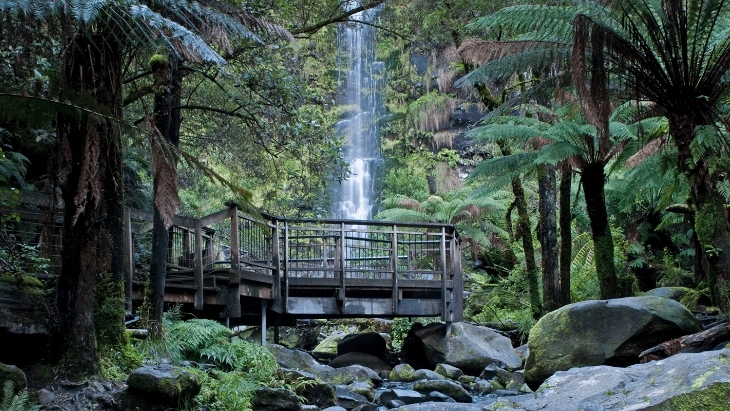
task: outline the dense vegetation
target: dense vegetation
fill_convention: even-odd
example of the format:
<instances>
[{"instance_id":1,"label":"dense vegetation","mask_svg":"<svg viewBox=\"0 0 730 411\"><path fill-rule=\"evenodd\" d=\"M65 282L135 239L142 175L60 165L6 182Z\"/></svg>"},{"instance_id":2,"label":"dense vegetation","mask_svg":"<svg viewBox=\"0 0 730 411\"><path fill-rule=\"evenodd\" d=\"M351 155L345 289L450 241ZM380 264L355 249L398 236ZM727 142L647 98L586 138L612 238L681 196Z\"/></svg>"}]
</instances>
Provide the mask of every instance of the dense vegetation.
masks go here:
<instances>
[{"instance_id":1,"label":"dense vegetation","mask_svg":"<svg viewBox=\"0 0 730 411\"><path fill-rule=\"evenodd\" d=\"M379 218L454 223L461 233L469 294L467 319L526 332L540 315L573 301L634 295L658 286L690 286L688 305L706 301L726 312L730 305L730 246L727 73L730 68L730 8L723 0L503 1L481 0L391 0L370 2L363 7L379 7L377 59L386 63L385 117L379 119L384 162ZM18 1L0 0L0 276L18 276L50 270L42 248L23 243L5 232L19 217L11 212L21 191L38 191L64 200L64 257L58 277L48 283L58 321L51 359L72 375L91 375L102 370L118 378L145 355L212 362L227 373L205 374L207 385L199 399L213 409L235 409L250 399L225 393L261 384L277 385L270 358L231 338L226 329L211 323L187 323L163 317L164 265L152 265L149 319L158 344L132 348L124 335L121 263L121 214L124 205L155 211L154 244L164 244L173 213L198 216L220 209L228 199L278 215L314 217L326 213L329 187L349 174L334 125L343 110L334 106L338 90L336 25L351 18L335 0L259 1ZM166 246L150 251L164 263Z\"/></svg>"}]
</instances>

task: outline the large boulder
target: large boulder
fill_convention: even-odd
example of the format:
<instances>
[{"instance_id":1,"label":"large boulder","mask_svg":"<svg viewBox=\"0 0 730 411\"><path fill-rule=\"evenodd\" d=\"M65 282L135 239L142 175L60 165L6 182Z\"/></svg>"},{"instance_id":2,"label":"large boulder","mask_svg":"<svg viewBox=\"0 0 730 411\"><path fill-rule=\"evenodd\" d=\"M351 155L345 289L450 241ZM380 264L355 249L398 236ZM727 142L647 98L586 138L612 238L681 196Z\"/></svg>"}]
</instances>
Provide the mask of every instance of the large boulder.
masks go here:
<instances>
[{"instance_id":1,"label":"large boulder","mask_svg":"<svg viewBox=\"0 0 730 411\"><path fill-rule=\"evenodd\" d=\"M335 332L326 336L311 352L318 357L322 357L335 358L338 354L338 345L341 340L349 334L342 332Z\"/></svg>"},{"instance_id":2,"label":"large boulder","mask_svg":"<svg viewBox=\"0 0 730 411\"><path fill-rule=\"evenodd\" d=\"M556 372L552 377L548 378L536 393L499 400L488 409L520 411L533 410L565 411L584 410L641 410L664 411L689 410L716 411L726 411L730 402L730 349L721 351L711 351L695 354L679 354L660 361L654 361L625 368L598 366L579 368Z\"/></svg>"},{"instance_id":3,"label":"large boulder","mask_svg":"<svg viewBox=\"0 0 730 411\"><path fill-rule=\"evenodd\" d=\"M37 278L25 275L14 275L0 273L0 340L3 348L0 352L0 362L4 362L19 365L36 364L44 357L50 337L49 332L49 311L45 302L43 286Z\"/></svg>"},{"instance_id":4,"label":"large boulder","mask_svg":"<svg viewBox=\"0 0 730 411\"><path fill-rule=\"evenodd\" d=\"M533 389L555 372L572 368L596 365L606 365L625 366L637 363L639 353L662 342L684 335L700 331L699 321L689 311L678 302L664 297L644 296L607 300L586 301L565 306L542 317L532 329L528 337L529 355L526 362L525 373L526 381Z\"/></svg>"},{"instance_id":5,"label":"large boulder","mask_svg":"<svg viewBox=\"0 0 730 411\"><path fill-rule=\"evenodd\" d=\"M274 356L280 367L285 368L298 370L318 375L322 372L331 371L333 368L319 363L310 355L300 350L290 349L280 345L270 344L266 347Z\"/></svg>"},{"instance_id":6,"label":"large boulder","mask_svg":"<svg viewBox=\"0 0 730 411\"><path fill-rule=\"evenodd\" d=\"M297 411L301 410L301 407L298 396L294 392L281 388L274 388L264 387L256 390L253 396L252 403L252 411Z\"/></svg>"},{"instance_id":7,"label":"large boulder","mask_svg":"<svg viewBox=\"0 0 730 411\"><path fill-rule=\"evenodd\" d=\"M278 344L293 349L311 349L317 345L317 341L321 330L321 325L315 325L313 326L298 326L294 327L284 326L279 327L279 340ZM238 330L237 335L242 339L251 342L260 343L261 339L261 327L257 326L247 326ZM273 328L267 328L266 335L267 341L271 342L275 342L275 334Z\"/></svg>"},{"instance_id":8,"label":"large boulder","mask_svg":"<svg viewBox=\"0 0 730 411\"><path fill-rule=\"evenodd\" d=\"M328 365L335 368L339 368L354 365L361 365L374 371L378 374L387 376L390 372L392 368L391 366L380 358L370 354L362 352L349 352L339 356L332 360Z\"/></svg>"},{"instance_id":9,"label":"large boulder","mask_svg":"<svg viewBox=\"0 0 730 411\"><path fill-rule=\"evenodd\" d=\"M446 324L435 323L424 326L417 323L411 328L403 345L402 358L415 368L423 368L434 369L438 364L443 363L459 368L465 373L471 375L479 375L488 364L496 364L511 369L515 369L521 367L521 360L512 347L510 339L492 329L473 325L466 323L452 323L450 335L446 335Z\"/></svg>"},{"instance_id":10,"label":"large boulder","mask_svg":"<svg viewBox=\"0 0 730 411\"><path fill-rule=\"evenodd\" d=\"M170 365L171 364L161 364L159 365L150 365L141 367L133 371L127 379L127 383L129 391L154 400L169 404L176 404L180 401L193 398L200 390L201 386L201 382L196 375L183 368Z\"/></svg>"},{"instance_id":11,"label":"large boulder","mask_svg":"<svg viewBox=\"0 0 730 411\"><path fill-rule=\"evenodd\" d=\"M379 358L385 362L389 362L391 359L387 350L387 345L385 340L381 334L374 332L367 332L365 333L361 333L349 335L340 340L337 346L337 351L338 357L348 353L357 352L366 353Z\"/></svg>"}]
</instances>

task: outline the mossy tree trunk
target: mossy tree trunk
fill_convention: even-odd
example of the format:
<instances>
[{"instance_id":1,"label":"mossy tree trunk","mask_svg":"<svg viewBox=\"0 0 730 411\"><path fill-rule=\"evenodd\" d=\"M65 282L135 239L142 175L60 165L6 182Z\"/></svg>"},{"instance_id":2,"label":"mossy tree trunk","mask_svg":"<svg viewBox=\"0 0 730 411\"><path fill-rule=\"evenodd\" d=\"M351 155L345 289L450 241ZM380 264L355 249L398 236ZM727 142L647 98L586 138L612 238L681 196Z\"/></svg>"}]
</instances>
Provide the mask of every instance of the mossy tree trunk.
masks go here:
<instances>
[{"instance_id":1,"label":"mossy tree trunk","mask_svg":"<svg viewBox=\"0 0 730 411\"><path fill-rule=\"evenodd\" d=\"M514 205L517 210L518 216L518 228L522 241L527 273L528 290L530 295L531 310L534 318L537 319L542 315L542 304L539 287L539 273L537 269L533 240L526 198L523 186L519 177L514 177L511 182L512 191L515 198ZM506 142L497 142L503 156L510 156L512 152Z\"/></svg>"},{"instance_id":2,"label":"mossy tree trunk","mask_svg":"<svg viewBox=\"0 0 730 411\"><path fill-rule=\"evenodd\" d=\"M559 189L559 203L560 257L560 307L571 303L570 289L572 250L572 238L571 223L572 219L571 204L572 167L565 161L561 166L561 177Z\"/></svg>"},{"instance_id":3,"label":"mossy tree trunk","mask_svg":"<svg viewBox=\"0 0 730 411\"><path fill-rule=\"evenodd\" d=\"M594 245L594 260L599 283L601 299L617 298L617 277L614 264L614 249L612 235L610 229L605 199L604 187L606 180L603 162L588 164L582 171L582 183L585 195L586 208L589 217Z\"/></svg>"},{"instance_id":4,"label":"mossy tree trunk","mask_svg":"<svg viewBox=\"0 0 730 411\"><path fill-rule=\"evenodd\" d=\"M725 281L730 269L730 220L724 198L718 191L717 184L725 179L724 170L711 171L704 159L694 159L690 145L695 138L695 130L698 125L704 124L700 115L688 109L678 114L672 112L668 116L670 133L678 149L680 168L690 183L690 197L694 211L694 230L702 252L700 257L706 262L706 270L704 276L710 289L713 304L720 307L727 313L730 308L730 288ZM703 265L697 265L700 269Z\"/></svg>"},{"instance_id":5,"label":"mossy tree trunk","mask_svg":"<svg viewBox=\"0 0 730 411\"><path fill-rule=\"evenodd\" d=\"M541 245L542 287L543 299L543 310L547 312L555 310L561 306L561 294L558 262L559 256L558 252L556 211L557 199L556 174L555 166L547 164L538 166L539 212L540 216L539 233L539 238Z\"/></svg>"},{"instance_id":6,"label":"mossy tree trunk","mask_svg":"<svg viewBox=\"0 0 730 411\"><path fill-rule=\"evenodd\" d=\"M103 36L80 31L74 34L63 53L62 72L64 84L63 97L99 114L62 112L57 119L61 169L58 176L65 205L61 272L58 279L56 327L54 331L53 358L62 361L65 369L74 376L93 375L97 369L97 357L94 316L95 286L98 280L110 275L112 282L122 283L123 279L122 239L123 235L123 171L121 131L118 121L121 117L121 76L122 58L118 48Z\"/></svg>"},{"instance_id":7,"label":"mossy tree trunk","mask_svg":"<svg viewBox=\"0 0 730 411\"><path fill-rule=\"evenodd\" d=\"M155 167L153 179L154 196L153 209L152 251L150 267L151 298L150 331L153 336L158 336L164 310L164 291L169 248L170 234L169 230L171 217L170 213L174 213L174 206L177 202L177 175L175 161L169 150L164 149L163 144L169 144L175 147L179 145L180 116L179 109L181 79L178 60L159 53L153 56L150 63L154 78L154 102L153 115L156 137L162 141L153 142L153 147L161 147L153 150ZM169 198L173 198L171 208Z\"/></svg>"}]
</instances>

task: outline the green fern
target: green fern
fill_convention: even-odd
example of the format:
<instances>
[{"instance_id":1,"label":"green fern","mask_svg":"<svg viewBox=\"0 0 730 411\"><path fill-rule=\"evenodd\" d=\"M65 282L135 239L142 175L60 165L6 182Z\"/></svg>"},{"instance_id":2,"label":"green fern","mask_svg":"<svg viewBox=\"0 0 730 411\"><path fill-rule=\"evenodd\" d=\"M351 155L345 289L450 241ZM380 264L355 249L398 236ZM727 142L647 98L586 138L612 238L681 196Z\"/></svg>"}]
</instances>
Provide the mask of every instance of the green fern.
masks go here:
<instances>
[{"instance_id":1,"label":"green fern","mask_svg":"<svg viewBox=\"0 0 730 411\"><path fill-rule=\"evenodd\" d=\"M3 386L3 394L2 399L0 402L0 410L5 411L35 411L40 410L40 405L33 405L30 403L27 390L25 389L17 393L14 393L14 385L13 381L7 380Z\"/></svg>"}]
</instances>

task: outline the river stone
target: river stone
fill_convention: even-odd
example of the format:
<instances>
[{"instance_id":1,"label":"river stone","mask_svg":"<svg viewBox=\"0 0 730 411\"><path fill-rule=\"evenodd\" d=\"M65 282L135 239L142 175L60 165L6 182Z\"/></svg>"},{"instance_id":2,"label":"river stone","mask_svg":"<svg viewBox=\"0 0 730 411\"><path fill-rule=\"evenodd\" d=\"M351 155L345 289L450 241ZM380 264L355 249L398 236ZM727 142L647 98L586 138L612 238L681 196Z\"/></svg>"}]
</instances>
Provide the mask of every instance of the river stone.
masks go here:
<instances>
[{"instance_id":1,"label":"river stone","mask_svg":"<svg viewBox=\"0 0 730 411\"><path fill-rule=\"evenodd\" d=\"M428 393L434 391L440 392L454 399L455 401L463 403L472 403L472 396L458 383L448 380L436 380L432 381L426 380L422 380L414 383L413 389L419 392L424 392Z\"/></svg>"},{"instance_id":2,"label":"river stone","mask_svg":"<svg viewBox=\"0 0 730 411\"><path fill-rule=\"evenodd\" d=\"M389 380L397 382L409 382L416 381L415 371L411 365L407 364L400 364L395 366L392 370L389 375Z\"/></svg>"},{"instance_id":3,"label":"river stone","mask_svg":"<svg viewBox=\"0 0 730 411\"><path fill-rule=\"evenodd\" d=\"M380 358L364 352L350 352L340 355L331 361L328 365L334 368L339 368L354 365L360 365L369 368L379 375L383 374L388 375L392 368L391 366Z\"/></svg>"},{"instance_id":4,"label":"river stone","mask_svg":"<svg viewBox=\"0 0 730 411\"><path fill-rule=\"evenodd\" d=\"M300 411L301 407L297 396L294 392L281 388L274 388L264 387L256 390L253 395L252 402L252 411Z\"/></svg>"},{"instance_id":5,"label":"river stone","mask_svg":"<svg viewBox=\"0 0 730 411\"><path fill-rule=\"evenodd\" d=\"M310 355L308 353L298 350L289 349L280 345L270 344L266 347L274 356L280 367L285 368L294 369L318 375L322 372L333 370L333 368L319 363Z\"/></svg>"},{"instance_id":6,"label":"river stone","mask_svg":"<svg viewBox=\"0 0 730 411\"><path fill-rule=\"evenodd\" d=\"M336 332L329 335L322 340L311 352L315 353L320 356L329 356L329 358L333 358L337 356L338 344L347 334L343 332Z\"/></svg>"},{"instance_id":7,"label":"river stone","mask_svg":"<svg viewBox=\"0 0 730 411\"><path fill-rule=\"evenodd\" d=\"M321 326L297 326L296 327L284 326L279 326L279 343L277 344L293 349L310 349L316 346L318 337L321 331ZM261 340L261 327L257 326L249 326L239 330L238 335L241 339L258 344ZM266 337L268 342L274 342L274 328L267 328Z\"/></svg>"},{"instance_id":8,"label":"river stone","mask_svg":"<svg viewBox=\"0 0 730 411\"><path fill-rule=\"evenodd\" d=\"M405 404L414 404L421 403L427 401L426 396L417 391L413 390L401 389L391 389L383 391L380 395L379 398L380 403L385 404L391 401L396 400L402 401Z\"/></svg>"},{"instance_id":9,"label":"river stone","mask_svg":"<svg viewBox=\"0 0 730 411\"><path fill-rule=\"evenodd\" d=\"M378 332L367 332L365 333L361 333L349 335L340 340L337 346L337 352L338 356L354 352L358 352L370 354L379 358L384 361L388 360L386 354L387 352L385 339Z\"/></svg>"},{"instance_id":10,"label":"river stone","mask_svg":"<svg viewBox=\"0 0 730 411\"><path fill-rule=\"evenodd\" d=\"M463 371L456 367L452 366L448 364L438 364L435 368L435 372L449 379L456 380L463 375Z\"/></svg>"},{"instance_id":11,"label":"river stone","mask_svg":"<svg viewBox=\"0 0 730 411\"><path fill-rule=\"evenodd\" d=\"M337 385L335 388L339 406L349 409L355 408L361 404L368 403L368 401L366 397L360 394L355 393L348 388L347 386L343 385Z\"/></svg>"},{"instance_id":12,"label":"river stone","mask_svg":"<svg viewBox=\"0 0 730 411\"><path fill-rule=\"evenodd\" d=\"M159 365L149 365L141 367L133 371L127 379L127 384L130 391L140 394L154 400L160 400L165 403L176 404L182 399L188 399L194 397L200 390L201 386L201 382L198 377L185 369L167 364L161 364Z\"/></svg>"},{"instance_id":13,"label":"river stone","mask_svg":"<svg viewBox=\"0 0 730 411\"><path fill-rule=\"evenodd\" d=\"M699 323L692 313L676 301L663 297L643 296L606 300L585 301L565 306L543 316L531 330L528 338L529 354L525 368L525 379L530 387L535 388L556 371L579 367L605 364L623 366L637 363L639 353L660 343L702 330Z\"/></svg>"},{"instance_id":14,"label":"river stone","mask_svg":"<svg viewBox=\"0 0 730 411\"><path fill-rule=\"evenodd\" d=\"M14 365L7 365L3 363L0 363L0 392L2 392L7 381L11 381L13 384L13 391L16 393L26 389L27 385L27 379L25 373L20 369Z\"/></svg>"},{"instance_id":15,"label":"river stone","mask_svg":"<svg viewBox=\"0 0 730 411\"><path fill-rule=\"evenodd\" d=\"M486 403L474 404L443 402L429 402L427 403L407 405L395 408L391 411L479 411L492 410L492 408L487 408ZM504 411L501 407L498 411ZM542 411L550 411L548 410L539 410Z\"/></svg>"},{"instance_id":16,"label":"river stone","mask_svg":"<svg viewBox=\"0 0 730 411\"><path fill-rule=\"evenodd\" d=\"M647 291L643 296L653 296L669 298L676 301L680 301L683 296L690 290L685 287L660 287Z\"/></svg>"},{"instance_id":17,"label":"river stone","mask_svg":"<svg viewBox=\"0 0 730 411\"><path fill-rule=\"evenodd\" d=\"M370 401L373 401L374 399L375 392L372 384L361 382L353 382L347 386L349 390L353 392L361 395L365 397Z\"/></svg>"},{"instance_id":18,"label":"river stone","mask_svg":"<svg viewBox=\"0 0 730 411\"><path fill-rule=\"evenodd\" d=\"M339 368L333 368L323 371L318 374L321 379L326 382L333 385L348 385L357 382L364 382L372 387L374 384L370 373L367 372L365 367L355 365Z\"/></svg>"},{"instance_id":19,"label":"river stone","mask_svg":"<svg viewBox=\"0 0 730 411\"><path fill-rule=\"evenodd\" d=\"M510 339L489 328L459 322L451 324L451 334L446 337L446 325L441 323L435 323L424 326L417 322L411 329L403 345L402 354L406 361L417 368L435 368L437 364L442 363L459 368L465 373L471 375L478 375L489 364L503 364L505 368L518 369L522 363L512 347Z\"/></svg>"},{"instance_id":20,"label":"river stone","mask_svg":"<svg viewBox=\"0 0 730 411\"><path fill-rule=\"evenodd\" d=\"M587 410L633 410L670 411L696 410L709 411L726 411L730 402L730 349L719 351L710 351L694 354L680 354L661 360L622 368L606 366L595 366L559 371L545 381L535 393L498 400L491 409L519 411L536 410L564 411Z\"/></svg>"},{"instance_id":21,"label":"river stone","mask_svg":"<svg viewBox=\"0 0 730 411\"><path fill-rule=\"evenodd\" d=\"M434 371L426 369L419 369L414 372L414 376L416 380L442 380L446 378L444 376Z\"/></svg>"},{"instance_id":22,"label":"river stone","mask_svg":"<svg viewBox=\"0 0 730 411\"><path fill-rule=\"evenodd\" d=\"M335 392L334 387L320 380L313 374L297 370L279 368L278 373L279 377L286 383L295 387L294 392L305 399L307 404L315 405L317 409L324 408L337 405L337 398Z\"/></svg>"}]
</instances>

